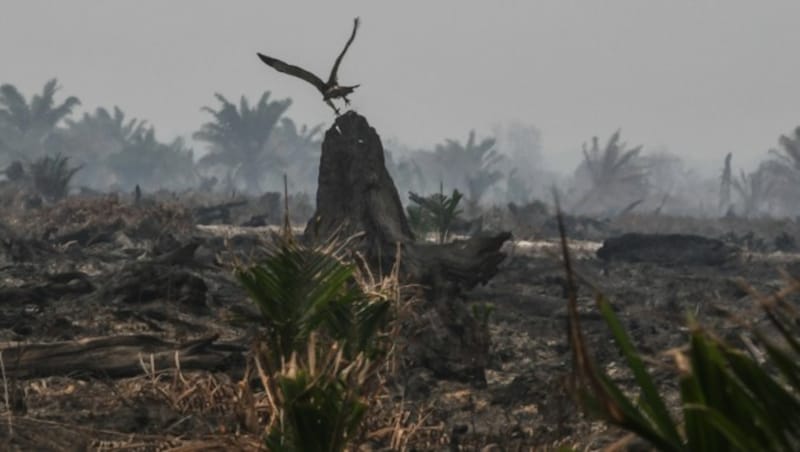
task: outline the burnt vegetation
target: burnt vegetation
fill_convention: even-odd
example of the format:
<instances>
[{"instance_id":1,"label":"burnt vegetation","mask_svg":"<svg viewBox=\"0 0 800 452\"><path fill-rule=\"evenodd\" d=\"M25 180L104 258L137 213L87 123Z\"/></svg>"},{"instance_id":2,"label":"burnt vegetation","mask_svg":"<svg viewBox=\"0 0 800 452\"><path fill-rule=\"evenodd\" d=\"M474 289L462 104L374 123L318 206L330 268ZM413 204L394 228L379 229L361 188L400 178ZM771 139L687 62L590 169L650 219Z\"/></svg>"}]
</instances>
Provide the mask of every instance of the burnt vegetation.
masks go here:
<instances>
[{"instance_id":1,"label":"burnt vegetation","mask_svg":"<svg viewBox=\"0 0 800 452\"><path fill-rule=\"evenodd\" d=\"M110 104L78 113L79 97L65 96L54 78L29 97L10 84L0 86L0 337L0 442L6 450L119 449L139 444L154 450L430 450L503 450L648 446L661 450L798 450L800 425L798 319L800 204L800 127L778 139L755 168L738 168L735 150L720 158L720 170L704 176L666 150L626 144L621 130L575 145L576 166L572 174L558 174L544 166L538 128L509 123L486 135L473 130L419 150L383 140L363 112L338 112L331 124L309 124L292 117L291 98L269 91L235 101L218 92L198 101L207 118L188 139L164 139L153 125ZM338 86L337 67L356 34L357 23L327 82L311 80L327 102L353 94L352 86ZM264 55L261 59L279 71L303 78L306 72Z\"/></svg>"}]
</instances>

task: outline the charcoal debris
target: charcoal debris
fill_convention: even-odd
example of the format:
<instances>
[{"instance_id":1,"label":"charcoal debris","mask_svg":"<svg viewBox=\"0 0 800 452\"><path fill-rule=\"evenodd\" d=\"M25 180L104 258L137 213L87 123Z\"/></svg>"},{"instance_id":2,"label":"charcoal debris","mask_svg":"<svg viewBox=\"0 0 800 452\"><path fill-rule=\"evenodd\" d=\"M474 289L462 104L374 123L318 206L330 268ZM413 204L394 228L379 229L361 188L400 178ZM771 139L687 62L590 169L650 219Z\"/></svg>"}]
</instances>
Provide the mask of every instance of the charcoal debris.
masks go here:
<instances>
[{"instance_id":1,"label":"charcoal debris","mask_svg":"<svg viewBox=\"0 0 800 452\"><path fill-rule=\"evenodd\" d=\"M603 242L603 246L597 251L597 257L606 261L619 261L649 263L664 265L703 265L718 266L729 262L736 257L738 249L718 240L696 235L682 234L654 234L628 233L620 236L608 238Z\"/></svg>"}]
</instances>

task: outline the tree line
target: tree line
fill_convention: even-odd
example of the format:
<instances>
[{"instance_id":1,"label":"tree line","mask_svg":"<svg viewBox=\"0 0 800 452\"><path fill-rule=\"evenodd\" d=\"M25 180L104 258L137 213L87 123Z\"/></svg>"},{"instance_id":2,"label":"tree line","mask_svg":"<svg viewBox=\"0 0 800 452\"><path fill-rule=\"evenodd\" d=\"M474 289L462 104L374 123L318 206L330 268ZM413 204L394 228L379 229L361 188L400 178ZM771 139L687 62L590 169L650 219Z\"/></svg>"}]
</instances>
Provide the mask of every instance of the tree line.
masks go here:
<instances>
[{"instance_id":1,"label":"tree line","mask_svg":"<svg viewBox=\"0 0 800 452\"><path fill-rule=\"evenodd\" d=\"M167 143L158 138L155 127L140 119L128 117L119 107L99 107L75 119L74 112L82 104L75 95L57 103L58 82L54 79L47 82L41 91L28 99L12 84L0 85L0 162L5 168L15 162L33 165L48 160L57 161L69 171L74 171L73 184L97 190L131 190L136 186L174 190L191 188L263 191L265 175L280 175L290 169L312 174L319 148L321 127L299 126L285 114L291 103L290 99L273 100L267 91L252 106L244 96L236 104L220 94L215 94L216 106L202 108L212 117L193 134L193 138L207 145L207 152L198 158L192 148L180 137Z\"/></svg>"},{"instance_id":2,"label":"tree line","mask_svg":"<svg viewBox=\"0 0 800 452\"><path fill-rule=\"evenodd\" d=\"M76 118L75 112L82 102L73 95L57 102L58 82L54 78L45 84L40 92L26 98L13 84L0 85L0 164L9 180L27 167L31 177L54 177L65 192L67 184L101 191L132 190L137 184L146 189L258 192L282 190L283 175L287 173L291 192L315 192L323 125L300 125L287 115L292 102L290 98L276 99L268 90L253 103L243 96L236 102L215 93L213 106L202 107L209 117L191 136L206 147L201 156L181 138L166 142L158 138L154 126L141 119L128 117L119 107L99 107ZM481 203L528 203L547 195L554 184L565 194L565 207L576 213L607 215L620 212L633 205L679 214L798 215L800 207L800 128L779 138L777 147L769 151L766 159L753 171L734 171L729 156L719 177L710 178L699 174L669 152L643 152L643 146L628 146L617 130L603 143L597 136L582 148L582 160L572 174L565 176L546 171L542 162L537 130L517 125L480 139L473 130L462 140L448 139L430 149L400 151L401 146L387 146L386 165L406 202L410 190L423 195L435 194L443 187L463 193L467 213L477 212Z\"/></svg>"}]
</instances>

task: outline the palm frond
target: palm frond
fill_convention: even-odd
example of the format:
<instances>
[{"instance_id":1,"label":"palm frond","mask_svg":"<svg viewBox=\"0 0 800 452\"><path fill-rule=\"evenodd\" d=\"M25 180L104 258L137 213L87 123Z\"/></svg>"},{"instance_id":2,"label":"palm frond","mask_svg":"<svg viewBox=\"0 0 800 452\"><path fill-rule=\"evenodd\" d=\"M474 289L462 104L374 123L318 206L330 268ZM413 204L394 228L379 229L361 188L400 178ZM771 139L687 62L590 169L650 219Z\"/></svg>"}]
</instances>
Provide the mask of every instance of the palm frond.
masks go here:
<instances>
[{"instance_id":1,"label":"palm frond","mask_svg":"<svg viewBox=\"0 0 800 452\"><path fill-rule=\"evenodd\" d=\"M27 131L31 123L31 111L25 98L16 87L10 84L5 84L0 87L0 103L4 108L0 110L0 120L7 123L22 132Z\"/></svg>"},{"instance_id":2,"label":"palm frond","mask_svg":"<svg viewBox=\"0 0 800 452\"><path fill-rule=\"evenodd\" d=\"M53 157L47 156L37 160L30 165L30 169L33 180L34 186L40 194L46 198L52 200L58 200L63 198L67 195L69 183L76 173L81 169L81 166L69 168L69 157L64 157L59 154Z\"/></svg>"},{"instance_id":3,"label":"palm frond","mask_svg":"<svg viewBox=\"0 0 800 452\"><path fill-rule=\"evenodd\" d=\"M213 120L202 125L200 129L193 134L194 138L209 144L211 152L223 155L218 161L226 163L229 168L238 167L243 169L237 172L245 177L245 182L250 189L256 189L259 184L258 180L268 166L280 166L281 161L267 145L274 130L291 103L290 99L279 101L270 101L270 92L264 92L255 105L251 105L247 98L242 96L237 106L219 93L214 95L220 104L218 108L205 107L201 110L212 115Z\"/></svg>"}]
</instances>

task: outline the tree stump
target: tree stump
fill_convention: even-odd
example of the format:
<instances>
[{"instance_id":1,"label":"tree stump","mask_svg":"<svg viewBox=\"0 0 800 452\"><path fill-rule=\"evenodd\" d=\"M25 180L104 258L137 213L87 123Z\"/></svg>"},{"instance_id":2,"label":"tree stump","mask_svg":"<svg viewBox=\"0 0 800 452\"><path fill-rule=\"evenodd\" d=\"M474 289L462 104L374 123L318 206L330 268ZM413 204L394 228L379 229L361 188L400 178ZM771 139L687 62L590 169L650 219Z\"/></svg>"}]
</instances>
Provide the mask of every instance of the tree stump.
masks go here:
<instances>
[{"instance_id":1,"label":"tree stump","mask_svg":"<svg viewBox=\"0 0 800 452\"><path fill-rule=\"evenodd\" d=\"M400 276L403 283L423 285L426 303L419 323L408 330L410 361L431 368L438 376L485 384L484 370L488 361L489 337L487 328L473 317L462 297L462 292L487 281L497 273L497 267L506 255L499 250L511 234L506 232L491 236L481 236L442 245L416 242L393 181L385 166L383 147L379 136L362 115L349 111L338 118L326 134L323 142L319 172L316 211L306 226L305 239L309 241L323 241L335 235L341 238L349 238L356 234L362 234L354 244L375 270L387 274L394 263L399 245L401 252Z\"/></svg>"},{"instance_id":2,"label":"tree stump","mask_svg":"<svg viewBox=\"0 0 800 452\"><path fill-rule=\"evenodd\" d=\"M363 233L368 245L373 245L380 249L388 243L393 247L398 242L405 242L414 239L395 186L385 166L384 153L380 138L364 117L350 111L337 118L334 124L326 133L322 145L315 212L305 230L305 236L317 239L326 239L336 232L342 237L348 237L354 234Z\"/></svg>"}]
</instances>

